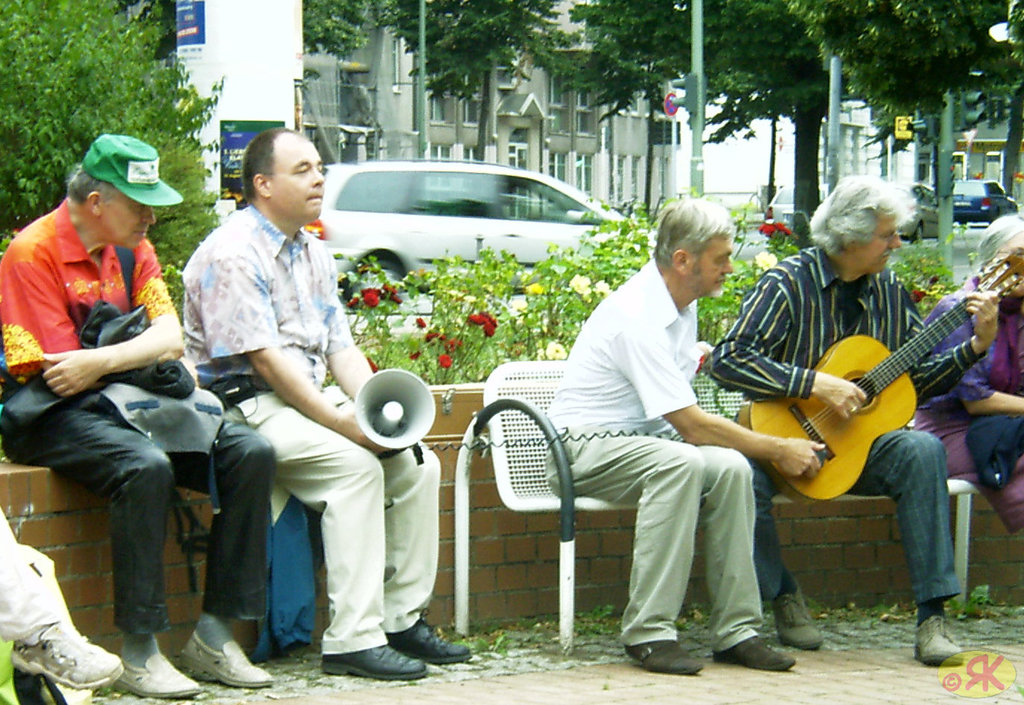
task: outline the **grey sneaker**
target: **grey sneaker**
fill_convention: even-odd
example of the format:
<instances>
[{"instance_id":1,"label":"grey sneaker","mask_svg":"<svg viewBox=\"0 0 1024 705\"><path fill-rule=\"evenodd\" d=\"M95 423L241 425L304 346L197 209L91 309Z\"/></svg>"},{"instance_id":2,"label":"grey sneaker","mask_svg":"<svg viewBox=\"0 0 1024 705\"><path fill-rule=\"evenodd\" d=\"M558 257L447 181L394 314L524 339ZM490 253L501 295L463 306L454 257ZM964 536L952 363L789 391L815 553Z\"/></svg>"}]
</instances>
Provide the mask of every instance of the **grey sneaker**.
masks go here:
<instances>
[{"instance_id":1,"label":"grey sneaker","mask_svg":"<svg viewBox=\"0 0 1024 705\"><path fill-rule=\"evenodd\" d=\"M805 650L817 650L823 644L823 636L819 629L815 626L804 601L803 597L799 592L779 595L772 603L778 637L783 644Z\"/></svg>"},{"instance_id":2,"label":"grey sneaker","mask_svg":"<svg viewBox=\"0 0 1024 705\"><path fill-rule=\"evenodd\" d=\"M15 641L10 660L19 670L34 674L43 674L60 684L74 689L91 690L113 683L122 673L121 659L89 641L81 635L56 623L45 630L36 644Z\"/></svg>"},{"instance_id":3,"label":"grey sneaker","mask_svg":"<svg viewBox=\"0 0 1024 705\"><path fill-rule=\"evenodd\" d=\"M922 663L931 666L938 666L950 660L949 665L956 665L960 663L960 659L953 659L962 653L963 649L952 640L949 634L947 619L941 615L933 615L917 627L915 646L915 658Z\"/></svg>"}]
</instances>

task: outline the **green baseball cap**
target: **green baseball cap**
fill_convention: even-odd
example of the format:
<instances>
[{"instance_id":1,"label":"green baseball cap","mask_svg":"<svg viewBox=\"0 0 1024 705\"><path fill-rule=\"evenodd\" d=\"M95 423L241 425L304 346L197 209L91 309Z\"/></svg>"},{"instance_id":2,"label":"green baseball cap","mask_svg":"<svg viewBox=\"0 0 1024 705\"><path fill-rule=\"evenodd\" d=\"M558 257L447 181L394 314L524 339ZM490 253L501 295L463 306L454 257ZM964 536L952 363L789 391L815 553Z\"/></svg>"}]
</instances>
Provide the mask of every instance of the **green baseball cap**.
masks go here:
<instances>
[{"instance_id":1,"label":"green baseball cap","mask_svg":"<svg viewBox=\"0 0 1024 705\"><path fill-rule=\"evenodd\" d=\"M125 195L141 204L149 206L166 206L181 203L183 199L179 193L159 178L159 155L153 147L133 137L121 135L102 134L92 143L82 163L83 170L96 179L110 183Z\"/></svg>"}]
</instances>

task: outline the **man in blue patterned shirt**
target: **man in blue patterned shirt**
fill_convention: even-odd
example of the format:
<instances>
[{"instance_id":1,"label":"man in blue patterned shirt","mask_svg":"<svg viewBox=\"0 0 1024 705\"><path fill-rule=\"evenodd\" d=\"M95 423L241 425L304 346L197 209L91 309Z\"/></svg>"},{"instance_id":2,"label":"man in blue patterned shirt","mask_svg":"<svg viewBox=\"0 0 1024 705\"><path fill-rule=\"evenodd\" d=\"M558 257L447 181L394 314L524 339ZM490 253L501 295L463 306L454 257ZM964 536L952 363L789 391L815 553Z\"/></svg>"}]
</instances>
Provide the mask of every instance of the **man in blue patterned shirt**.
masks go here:
<instances>
[{"instance_id":1,"label":"man in blue patterned shirt","mask_svg":"<svg viewBox=\"0 0 1024 705\"><path fill-rule=\"evenodd\" d=\"M900 228L913 212L913 200L903 188L874 177L856 176L844 178L814 214L811 224L813 245L768 270L744 301L737 322L712 354L709 372L722 385L744 392L750 399L815 398L842 419L848 419L870 401L862 388L849 380L814 369L832 344L853 334L871 336L893 352L922 330L922 321L908 293L886 265L891 252L900 247ZM849 492L860 495L889 497L897 502L897 517L918 612L915 658L928 665L938 665L961 651L948 635L943 602L960 591L953 567L944 448L937 438L922 432L899 430L881 435L872 443L863 472ZM762 598L772 601L779 635L783 643L805 649L817 649L824 639L811 620L795 580L783 563L780 542L771 513L771 497L778 491L763 468L754 461L754 486L756 502L755 561ZM940 355L925 358L909 373L919 398L947 391L984 353L996 335L996 296L978 293L967 306L976 319L973 339Z\"/></svg>"},{"instance_id":2,"label":"man in blue patterned shirt","mask_svg":"<svg viewBox=\"0 0 1024 705\"><path fill-rule=\"evenodd\" d=\"M330 620L322 639L323 671L389 680L421 678L427 673L425 663L453 663L470 659L468 648L443 641L421 617L432 596L438 557L438 499L440 464L435 454L425 449L420 460L411 448L392 455L369 439L356 422L352 400L373 373L365 356L355 344L338 297L336 267L325 246L303 228L320 214L324 182L322 163L313 144L299 133L280 128L258 134L243 154L243 192L250 206L232 216L200 245L184 270L186 351L197 364L200 382L225 395L226 415L259 431L273 445L277 459L276 485L320 513L326 565ZM336 385L323 387L329 371Z\"/></svg>"}]
</instances>

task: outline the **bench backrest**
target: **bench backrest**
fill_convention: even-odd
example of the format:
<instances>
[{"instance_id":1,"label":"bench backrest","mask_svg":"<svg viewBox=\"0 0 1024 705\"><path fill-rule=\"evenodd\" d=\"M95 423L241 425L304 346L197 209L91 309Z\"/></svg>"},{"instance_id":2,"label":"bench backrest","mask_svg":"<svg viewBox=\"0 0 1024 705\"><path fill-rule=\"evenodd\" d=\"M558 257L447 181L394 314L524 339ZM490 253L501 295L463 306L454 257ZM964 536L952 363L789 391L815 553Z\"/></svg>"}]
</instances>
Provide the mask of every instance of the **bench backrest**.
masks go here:
<instances>
[{"instance_id":1,"label":"bench backrest","mask_svg":"<svg viewBox=\"0 0 1024 705\"><path fill-rule=\"evenodd\" d=\"M551 490L546 479L545 466L548 446L539 428L527 415L517 411L504 411L494 416L488 425L491 442L491 452L497 488L503 503L512 510L528 512L557 511L559 507L558 497ZM566 361L517 361L500 364L487 379L483 394L484 406L500 399L517 399L528 403L541 413L547 412L565 369ZM700 406L707 411L733 417L742 400L741 395L724 391L704 375L697 375L694 384ZM621 506L586 497L576 497L576 509L587 510L610 509Z\"/></svg>"}]
</instances>

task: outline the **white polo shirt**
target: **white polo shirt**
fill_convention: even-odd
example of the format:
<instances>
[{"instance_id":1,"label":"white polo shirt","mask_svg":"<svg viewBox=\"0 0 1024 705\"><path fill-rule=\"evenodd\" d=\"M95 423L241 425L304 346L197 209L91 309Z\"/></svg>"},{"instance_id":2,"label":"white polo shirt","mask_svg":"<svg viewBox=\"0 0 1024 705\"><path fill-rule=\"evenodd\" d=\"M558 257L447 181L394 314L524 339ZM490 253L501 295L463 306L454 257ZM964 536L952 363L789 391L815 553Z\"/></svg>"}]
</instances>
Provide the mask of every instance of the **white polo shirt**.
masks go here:
<instances>
[{"instance_id":1,"label":"white polo shirt","mask_svg":"<svg viewBox=\"0 0 1024 705\"><path fill-rule=\"evenodd\" d=\"M652 260L597 307L582 329L569 355L566 372L547 414L557 428L592 426L651 434L673 431L662 415L697 404L697 400L691 384L701 358L697 345L697 301L681 311L677 309L655 264Z\"/></svg>"}]
</instances>

